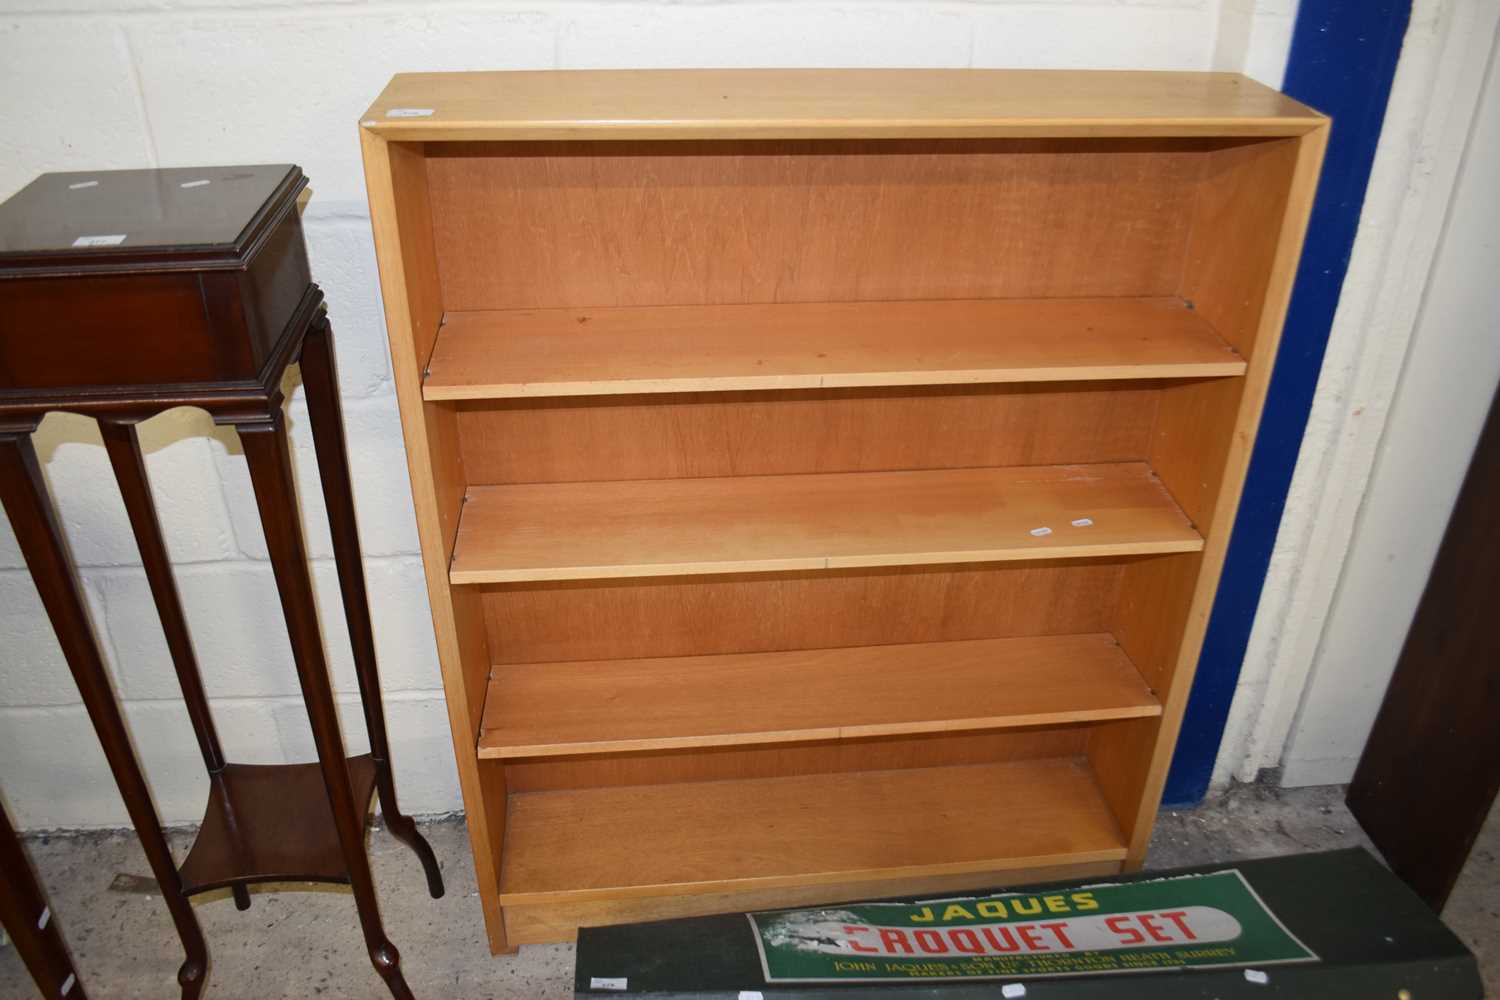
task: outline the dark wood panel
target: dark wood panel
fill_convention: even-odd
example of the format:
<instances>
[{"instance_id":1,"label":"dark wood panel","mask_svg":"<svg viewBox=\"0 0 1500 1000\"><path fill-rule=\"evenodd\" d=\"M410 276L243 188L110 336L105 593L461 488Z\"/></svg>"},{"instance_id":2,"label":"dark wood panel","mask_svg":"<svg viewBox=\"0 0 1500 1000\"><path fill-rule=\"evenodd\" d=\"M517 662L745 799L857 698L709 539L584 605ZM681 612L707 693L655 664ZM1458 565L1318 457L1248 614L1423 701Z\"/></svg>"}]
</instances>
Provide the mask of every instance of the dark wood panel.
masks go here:
<instances>
[{"instance_id":1,"label":"dark wood panel","mask_svg":"<svg viewBox=\"0 0 1500 1000\"><path fill-rule=\"evenodd\" d=\"M257 367L265 364L293 314L298 299L310 281L311 277L300 217L296 211L290 211L271 233L263 247L242 275L244 311L255 353L254 362Z\"/></svg>"},{"instance_id":2,"label":"dark wood panel","mask_svg":"<svg viewBox=\"0 0 1500 1000\"><path fill-rule=\"evenodd\" d=\"M242 337L221 341L208 325L198 274L158 274L154 275L22 278L0 281L0 388L48 389L95 385L136 385L247 378L255 374L248 347Z\"/></svg>"},{"instance_id":3,"label":"dark wood panel","mask_svg":"<svg viewBox=\"0 0 1500 1000\"><path fill-rule=\"evenodd\" d=\"M1500 594L1500 532L1495 531L1494 512L1500 508L1500 400L1492 407L1384 702L1348 794L1349 806L1396 872L1438 911L1449 896L1500 789L1500 636L1493 620L1495 595Z\"/></svg>"},{"instance_id":4,"label":"dark wood panel","mask_svg":"<svg viewBox=\"0 0 1500 1000\"><path fill-rule=\"evenodd\" d=\"M0 388L55 389L82 387L245 381L259 377L276 352L312 280L296 211L288 210L244 271L219 270L185 273L21 277L0 281Z\"/></svg>"},{"instance_id":5,"label":"dark wood panel","mask_svg":"<svg viewBox=\"0 0 1500 1000\"><path fill-rule=\"evenodd\" d=\"M256 253L268 230L292 205L307 182L299 167L288 164L268 164L45 173L5 200L0 216L0 273L72 275L103 272L223 269L236 270Z\"/></svg>"}]
</instances>

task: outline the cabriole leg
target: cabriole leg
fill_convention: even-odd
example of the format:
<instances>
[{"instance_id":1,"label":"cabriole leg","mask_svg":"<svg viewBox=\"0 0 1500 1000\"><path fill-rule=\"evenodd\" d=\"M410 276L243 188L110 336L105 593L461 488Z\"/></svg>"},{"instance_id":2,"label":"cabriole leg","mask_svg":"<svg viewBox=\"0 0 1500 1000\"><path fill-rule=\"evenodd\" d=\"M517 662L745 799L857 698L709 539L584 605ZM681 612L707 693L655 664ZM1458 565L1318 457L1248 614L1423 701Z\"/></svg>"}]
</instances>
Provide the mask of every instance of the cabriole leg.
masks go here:
<instances>
[{"instance_id":1,"label":"cabriole leg","mask_svg":"<svg viewBox=\"0 0 1500 1000\"><path fill-rule=\"evenodd\" d=\"M440 868L431 849L410 818L400 812L393 779L363 567L350 479L331 331L325 314L313 323L303 346L301 365L324 497L330 523L337 570L371 749L376 768L379 801L387 828L417 854L426 874L430 895L438 899L445 893Z\"/></svg>"},{"instance_id":2,"label":"cabriole leg","mask_svg":"<svg viewBox=\"0 0 1500 1000\"><path fill-rule=\"evenodd\" d=\"M69 555L44 483L28 430L0 432L0 495L34 582L51 621L132 822L157 881L187 955L178 975L184 1000L194 1000L201 994L206 979L208 958L205 941L179 877L104 666Z\"/></svg>"},{"instance_id":3,"label":"cabriole leg","mask_svg":"<svg viewBox=\"0 0 1500 1000\"><path fill-rule=\"evenodd\" d=\"M412 995L399 968L399 952L384 934L365 847L365 804L355 802L325 658L307 562L282 412L278 405L261 421L236 424L250 471L270 557L288 627L293 654L332 811L366 944L373 964L397 1000L411 1000Z\"/></svg>"}]
</instances>

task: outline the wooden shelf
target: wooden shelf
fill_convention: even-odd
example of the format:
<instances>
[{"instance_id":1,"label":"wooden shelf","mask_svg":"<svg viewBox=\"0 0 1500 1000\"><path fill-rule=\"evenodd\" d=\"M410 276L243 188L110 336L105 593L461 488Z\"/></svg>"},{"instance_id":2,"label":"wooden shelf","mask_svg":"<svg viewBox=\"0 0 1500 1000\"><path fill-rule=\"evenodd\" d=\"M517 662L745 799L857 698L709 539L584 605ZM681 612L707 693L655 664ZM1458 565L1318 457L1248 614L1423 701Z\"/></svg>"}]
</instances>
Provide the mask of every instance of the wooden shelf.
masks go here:
<instances>
[{"instance_id":1,"label":"wooden shelf","mask_svg":"<svg viewBox=\"0 0 1500 1000\"><path fill-rule=\"evenodd\" d=\"M1038 759L1006 763L521 793L510 795L500 894L502 905L596 898L719 892L928 875L997 872L1064 864L1122 860L1126 851L1121 834L1085 762L1072 759Z\"/></svg>"},{"instance_id":2,"label":"wooden shelf","mask_svg":"<svg viewBox=\"0 0 1500 1000\"><path fill-rule=\"evenodd\" d=\"M747 745L1075 723L1160 715L1160 704L1110 634L1094 634L975 640L849 648L627 660L495 665L491 676L477 751L480 758L519 758Z\"/></svg>"},{"instance_id":3,"label":"wooden shelf","mask_svg":"<svg viewBox=\"0 0 1500 1000\"><path fill-rule=\"evenodd\" d=\"M681 392L1056 381L1193 378L1243 375L1246 363L1182 299L1053 299L819 303L479 311L447 313L430 361L422 392L428 401Z\"/></svg>"},{"instance_id":4,"label":"wooden shelf","mask_svg":"<svg viewBox=\"0 0 1500 1000\"><path fill-rule=\"evenodd\" d=\"M1203 541L1145 463L861 473L470 487L449 572L453 584L763 572L988 561L1119 556L1200 550Z\"/></svg>"},{"instance_id":5,"label":"wooden shelf","mask_svg":"<svg viewBox=\"0 0 1500 1000\"><path fill-rule=\"evenodd\" d=\"M227 886L265 882L314 882L348 883L349 876L318 762L300 764L258 765L231 763L210 780L209 801L199 831L179 870L185 894L193 894ZM363 810L370 803L376 785L376 767L370 754L349 757L348 764L355 805Z\"/></svg>"}]
</instances>

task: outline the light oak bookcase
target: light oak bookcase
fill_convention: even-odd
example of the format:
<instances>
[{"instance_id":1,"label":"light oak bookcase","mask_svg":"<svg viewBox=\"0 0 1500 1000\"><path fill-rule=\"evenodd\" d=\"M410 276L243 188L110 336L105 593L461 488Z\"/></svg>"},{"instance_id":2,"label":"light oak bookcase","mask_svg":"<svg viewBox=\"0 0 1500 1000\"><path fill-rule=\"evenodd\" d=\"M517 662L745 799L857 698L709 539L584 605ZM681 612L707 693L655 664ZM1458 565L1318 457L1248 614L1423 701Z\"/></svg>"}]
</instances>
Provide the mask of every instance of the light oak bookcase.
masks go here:
<instances>
[{"instance_id":1,"label":"light oak bookcase","mask_svg":"<svg viewBox=\"0 0 1500 1000\"><path fill-rule=\"evenodd\" d=\"M394 367L436 637L491 948L571 938L578 925L1119 872L1142 863L1228 542L1328 133L1327 118L1243 77L1221 74L947 71L772 70L398 74L361 121L365 166Z\"/></svg>"}]
</instances>

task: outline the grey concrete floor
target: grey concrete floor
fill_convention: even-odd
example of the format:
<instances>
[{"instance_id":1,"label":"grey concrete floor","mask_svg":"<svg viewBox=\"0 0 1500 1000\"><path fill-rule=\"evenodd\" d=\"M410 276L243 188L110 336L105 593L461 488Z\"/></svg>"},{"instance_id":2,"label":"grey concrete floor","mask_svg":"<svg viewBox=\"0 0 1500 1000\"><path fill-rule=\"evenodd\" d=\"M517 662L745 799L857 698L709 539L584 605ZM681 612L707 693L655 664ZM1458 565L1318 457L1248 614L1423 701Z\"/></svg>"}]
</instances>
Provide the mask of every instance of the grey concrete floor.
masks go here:
<instances>
[{"instance_id":1,"label":"grey concrete floor","mask_svg":"<svg viewBox=\"0 0 1500 1000\"><path fill-rule=\"evenodd\" d=\"M549 1000L571 996L572 946L524 946L517 956L492 958L486 947L465 830L460 819L425 822L423 828L443 866L448 892L443 900L430 900L415 856L381 829L371 834L370 851L388 934L400 949L407 979L417 996L429 1000ZM304 998L363 1000L388 996L367 962L348 892L335 888L310 891L254 892L251 910L239 913L225 894L198 897L197 910L214 960L206 1000ZM159 898L109 889L117 873L144 875L149 871L134 838L121 832L38 837L28 844L92 1000L173 998L180 949ZM1261 787L1241 787L1195 810L1164 813L1151 847L1150 867L1165 868L1368 844L1334 787L1283 792ZM1500 827L1492 816L1444 917L1482 959L1490 992L1500 996ZM0 948L0 1000L30 1000L38 996L12 948ZM174 833L174 849L184 854L192 834Z\"/></svg>"}]
</instances>

